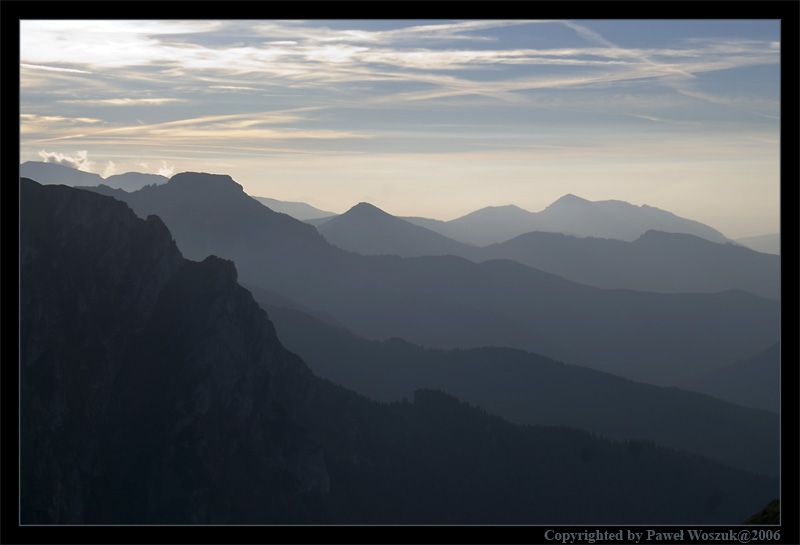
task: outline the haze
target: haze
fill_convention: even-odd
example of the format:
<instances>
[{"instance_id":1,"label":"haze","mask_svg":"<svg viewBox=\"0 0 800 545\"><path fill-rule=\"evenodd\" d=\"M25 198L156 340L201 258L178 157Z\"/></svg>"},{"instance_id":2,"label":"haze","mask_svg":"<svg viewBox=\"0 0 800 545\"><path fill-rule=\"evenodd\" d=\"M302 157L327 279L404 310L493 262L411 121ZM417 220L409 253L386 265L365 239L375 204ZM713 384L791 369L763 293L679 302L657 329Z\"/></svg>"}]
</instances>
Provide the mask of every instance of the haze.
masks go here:
<instances>
[{"instance_id":1,"label":"haze","mask_svg":"<svg viewBox=\"0 0 800 545\"><path fill-rule=\"evenodd\" d=\"M535 213L568 192L590 200L616 199L658 207L708 225L733 238L779 232L780 21L672 21L374 20L352 21L133 21L21 20L21 161L57 162L105 176L132 171L165 174L194 171L230 174L249 195L304 202L339 214L359 202L369 202L394 215L453 219L485 206L514 204Z\"/></svg>"}]
</instances>

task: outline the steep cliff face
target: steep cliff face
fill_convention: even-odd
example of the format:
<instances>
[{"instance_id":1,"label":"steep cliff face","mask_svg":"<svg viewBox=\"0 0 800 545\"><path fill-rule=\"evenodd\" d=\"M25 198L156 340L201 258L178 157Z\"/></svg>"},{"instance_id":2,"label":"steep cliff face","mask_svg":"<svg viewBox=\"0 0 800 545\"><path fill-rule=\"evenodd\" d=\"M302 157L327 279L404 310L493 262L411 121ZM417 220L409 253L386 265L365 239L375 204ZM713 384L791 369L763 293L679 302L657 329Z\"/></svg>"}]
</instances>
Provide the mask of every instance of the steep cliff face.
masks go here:
<instances>
[{"instance_id":1,"label":"steep cliff face","mask_svg":"<svg viewBox=\"0 0 800 545\"><path fill-rule=\"evenodd\" d=\"M234 264L211 256L201 263L183 260L164 224L155 215L141 221L125 204L110 198L61 186L43 187L28 180L21 180L21 327L22 521L28 523L211 522L303 520L312 512L309 501L326 489L327 474L318 447L294 420L295 405L311 394L310 374L302 362L282 348L268 319L246 291L237 284Z\"/></svg>"},{"instance_id":2,"label":"steep cliff face","mask_svg":"<svg viewBox=\"0 0 800 545\"><path fill-rule=\"evenodd\" d=\"M327 475L318 446L297 422L297 409L313 392L310 373L301 361L281 348L270 322L245 290L237 285L233 263L212 256L200 263L187 261L161 294L153 316L134 349L126 353L121 371L115 384L104 436L109 439L100 455L107 463L106 477L98 483L88 514L89 520L166 523L197 523L303 522L311 516L310 499L327 489ZM126 490L122 497L115 491Z\"/></svg>"},{"instance_id":3,"label":"steep cliff face","mask_svg":"<svg viewBox=\"0 0 800 545\"><path fill-rule=\"evenodd\" d=\"M21 180L21 298L20 302L21 352L21 442L24 521L79 521L83 519L88 491L86 487L97 470L98 431L111 399L109 385L116 380L124 353L143 329L153 311L160 292L180 268L183 260L164 224L154 215L145 221L138 219L123 202L97 195L88 195L64 186L43 187L29 180Z\"/></svg>"}]
</instances>

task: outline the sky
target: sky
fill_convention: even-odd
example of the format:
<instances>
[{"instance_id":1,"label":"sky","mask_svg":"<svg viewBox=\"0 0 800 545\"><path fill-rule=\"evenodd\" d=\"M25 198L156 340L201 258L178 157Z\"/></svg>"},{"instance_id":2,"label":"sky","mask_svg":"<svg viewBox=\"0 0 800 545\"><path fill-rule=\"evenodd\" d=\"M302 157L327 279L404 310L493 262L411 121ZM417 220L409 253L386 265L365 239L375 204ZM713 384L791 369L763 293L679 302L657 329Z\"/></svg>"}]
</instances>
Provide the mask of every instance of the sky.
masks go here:
<instances>
[{"instance_id":1,"label":"sky","mask_svg":"<svg viewBox=\"0 0 800 545\"><path fill-rule=\"evenodd\" d=\"M24 20L20 22L20 161L51 161L106 176L132 171L164 174L193 171L231 175L249 195L304 202L338 214L361 202L369 202L392 214L450 220L486 206L513 204L536 213L568 192L592 201L613 199L650 205L708 224L732 238L780 232L780 20L491 20L91 20Z\"/></svg>"}]
</instances>

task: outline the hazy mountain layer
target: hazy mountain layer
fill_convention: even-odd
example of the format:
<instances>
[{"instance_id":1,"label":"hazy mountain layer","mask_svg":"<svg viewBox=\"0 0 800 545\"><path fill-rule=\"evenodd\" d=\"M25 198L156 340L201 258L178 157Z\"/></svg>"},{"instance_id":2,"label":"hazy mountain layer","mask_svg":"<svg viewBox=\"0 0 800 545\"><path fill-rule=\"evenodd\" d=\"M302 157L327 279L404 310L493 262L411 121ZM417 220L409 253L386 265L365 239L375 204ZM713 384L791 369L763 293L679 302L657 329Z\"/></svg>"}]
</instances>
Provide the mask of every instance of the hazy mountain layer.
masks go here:
<instances>
[{"instance_id":1,"label":"hazy mountain layer","mask_svg":"<svg viewBox=\"0 0 800 545\"><path fill-rule=\"evenodd\" d=\"M649 230L691 234L716 242L726 242L726 237L711 227L647 205L639 206L616 200L591 201L569 194L559 199L540 212L530 212L513 205L483 208L459 218L445 222L434 221L421 218L404 218L411 222L425 227L460 242L480 246L502 242L522 234L535 231L555 232L584 237L608 238L632 241Z\"/></svg>"},{"instance_id":2,"label":"hazy mountain layer","mask_svg":"<svg viewBox=\"0 0 800 545\"><path fill-rule=\"evenodd\" d=\"M328 242L343 249L366 255L397 255L403 257L414 257L430 255L455 255L469 258L472 247L462 244L435 232L390 215L368 203L360 203L343 214L324 223L317 228Z\"/></svg>"},{"instance_id":3,"label":"hazy mountain layer","mask_svg":"<svg viewBox=\"0 0 800 545\"><path fill-rule=\"evenodd\" d=\"M677 449L698 453L734 466L769 475L778 475L780 436L778 415L742 407L688 391L633 382L605 373L562 363L534 354L506 348L488 348L446 351L422 348L398 339L379 342L366 340L296 310L263 304L276 327L279 338L286 347L301 356L315 374L376 400L387 402L409 397L419 388L439 389L509 420L521 424L571 426L617 440L645 439ZM740 443L742 434L752 438L747 444Z\"/></svg>"},{"instance_id":4,"label":"hazy mountain layer","mask_svg":"<svg viewBox=\"0 0 800 545\"><path fill-rule=\"evenodd\" d=\"M53 184L61 184L71 186L97 186L105 181L102 177L94 173L86 172L73 168L53 163L48 163L33 161L29 161L20 165L20 177L26 177L37 181L42 184L48 185Z\"/></svg>"},{"instance_id":5,"label":"hazy mountain layer","mask_svg":"<svg viewBox=\"0 0 800 545\"><path fill-rule=\"evenodd\" d=\"M740 238L735 241L746 246L756 251L771 254L780 255L780 234L769 234L757 236Z\"/></svg>"},{"instance_id":6,"label":"hazy mountain layer","mask_svg":"<svg viewBox=\"0 0 800 545\"><path fill-rule=\"evenodd\" d=\"M570 236L558 233L536 232L523 234L505 242L479 247L459 243L433 231L392 216L363 202L342 215L320 225L317 230L332 244L346 250L367 255L387 254L408 257L435 255L455 255L479 262L495 259L509 259L584 284L606 288L618 288L667 293L701 292L710 293L733 289L741 289L763 297L780 300L780 260L778 256L762 254L731 243L717 243L689 234L648 231L632 242L613 239Z\"/></svg>"},{"instance_id":7,"label":"hazy mountain layer","mask_svg":"<svg viewBox=\"0 0 800 545\"><path fill-rule=\"evenodd\" d=\"M605 290L574 283L511 261L497 260L476 264L462 258L437 256L407 259L391 256L361 256L333 247L311 226L270 210L248 196L230 177L188 173L174 176L167 185L149 186L131 194L99 188L127 201L138 215L158 214L167 224L185 256L200 260L211 254L234 260L244 282L278 293L317 312L325 312L358 334L378 340L396 336L421 345L442 348L492 346L507 346L536 352L567 362L607 371L638 380L659 384L677 384L707 374L745 354L754 353L779 340L780 304L735 290L716 294L659 294L620 290Z\"/></svg>"},{"instance_id":8,"label":"hazy mountain layer","mask_svg":"<svg viewBox=\"0 0 800 545\"><path fill-rule=\"evenodd\" d=\"M511 259L538 269L553 273L573 281L605 288L621 288L665 293L716 292L732 289L740 289L764 297L780 300L780 257L763 254L729 243L716 243L688 234L649 231L632 242L609 239L579 238L555 233L528 233L505 242L481 248L477 253L483 259Z\"/></svg>"},{"instance_id":9,"label":"hazy mountain layer","mask_svg":"<svg viewBox=\"0 0 800 545\"><path fill-rule=\"evenodd\" d=\"M742 358L708 375L687 383L684 387L690 390L704 393L745 406L772 411L777 413L781 413L781 355L780 342L749 358ZM790 375L787 367L787 380Z\"/></svg>"},{"instance_id":10,"label":"hazy mountain layer","mask_svg":"<svg viewBox=\"0 0 800 545\"><path fill-rule=\"evenodd\" d=\"M271 323L246 290L237 285L234 264L212 256L200 262L184 261L160 219L139 220L124 205L109 198L66 187L44 187L21 180L21 522L41 524L122 523L215 524L248 523L540 523L555 524L648 523L737 523L778 495L777 481L643 442L613 443L574 429L515 426L436 391L418 390L411 403L377 404L313 376L301 360L281 347Z\"/></svg>"},{"instance_id":11,"label":"hazy mountain layer","mask_svg":"<svg viewBox=\"0 0 800 545\"><path fill-rule=\"evenodd\" d=\"M93 173L81 171L64 165L32 161L28 161L20 165L20 177L27 177L45 185L60 184L71 186L98 186L103 184L115 189L123 189L127 191L135 191L147 185L154 184L159 185L167 182L168 178L162 175L133 172L113 175L105 178Z\"/></svg>"},{"instance_id":12,"label":"hazy mountain layer","mask_svg":"<svg viewBox=\"0 0 800 545\"><path fill-rule=\"evenodd\" d=\"M312 219L325 218L336 215L334 213L321 210L302 202L296 202L280 201L275 199L263 197L252 197L272 210L276 212L288 214L296 219L303 221Z\"/></svg>"}]
</instances>

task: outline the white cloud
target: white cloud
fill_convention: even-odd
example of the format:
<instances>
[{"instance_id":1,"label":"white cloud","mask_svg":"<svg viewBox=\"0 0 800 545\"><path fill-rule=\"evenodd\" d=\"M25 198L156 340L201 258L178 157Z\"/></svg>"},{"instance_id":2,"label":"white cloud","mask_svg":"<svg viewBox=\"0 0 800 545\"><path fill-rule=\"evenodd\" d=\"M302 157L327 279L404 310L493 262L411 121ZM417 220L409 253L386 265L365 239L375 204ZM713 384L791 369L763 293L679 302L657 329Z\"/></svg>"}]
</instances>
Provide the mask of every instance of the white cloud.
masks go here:
<instances>
[{"instance_id":1,"label":"white cloud","mask_svg":"<svg viewBox=\"0 0 800 545\"><path fill-rule=\"evenodd\" d=\"M107 178L117 173L116 166L114 162L110 160L109 161L102 175L103 178Z\"/></svg>"},{"instance_id":2,"label":"white cloud","mask_svg":"<svg viewBox=\"0 0 800 545\"><path fill-rule=\"evenodd\" d=\"M158 172L159 175L164 176L168 178L172 177L175 169L174 164L167 165L166 161L162 161L162 165Z\"/></svg>"},{"instance_id":3,"label":"white cloud","mask_svg":"<svg viewBox=\"0 0 800 545\"><path fill-rule=\"evenodd\" d=\"M39 155L45 163L52 163L77 169L86 172L91 172L94 163L88 159L88 152L85 150L76 151L76 155L72 156L57 152L47 152L43 150L39 151Z\"/></svg>"}]
</instances>

